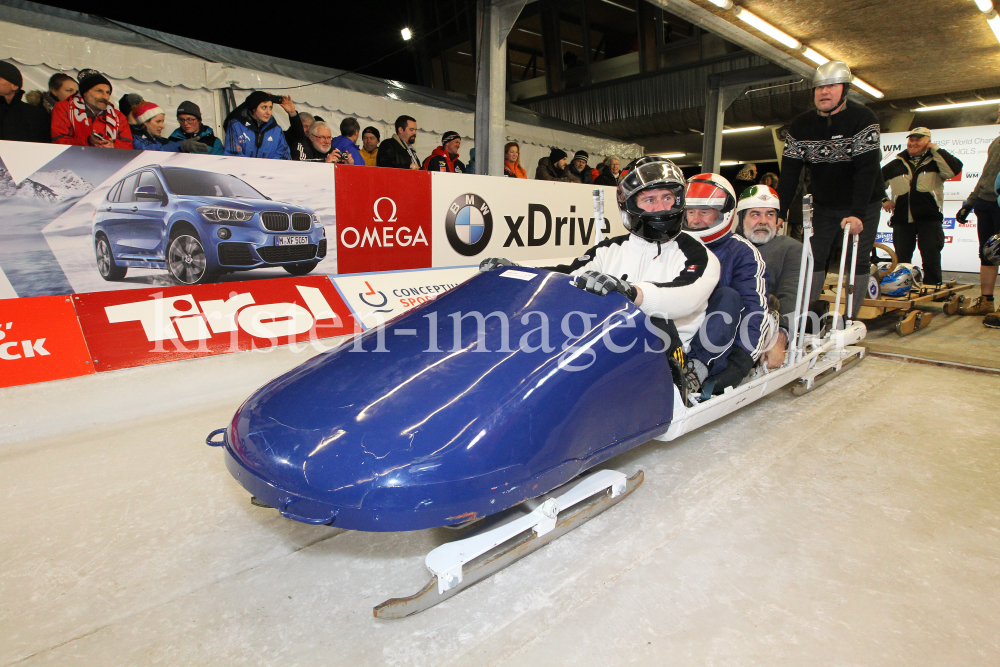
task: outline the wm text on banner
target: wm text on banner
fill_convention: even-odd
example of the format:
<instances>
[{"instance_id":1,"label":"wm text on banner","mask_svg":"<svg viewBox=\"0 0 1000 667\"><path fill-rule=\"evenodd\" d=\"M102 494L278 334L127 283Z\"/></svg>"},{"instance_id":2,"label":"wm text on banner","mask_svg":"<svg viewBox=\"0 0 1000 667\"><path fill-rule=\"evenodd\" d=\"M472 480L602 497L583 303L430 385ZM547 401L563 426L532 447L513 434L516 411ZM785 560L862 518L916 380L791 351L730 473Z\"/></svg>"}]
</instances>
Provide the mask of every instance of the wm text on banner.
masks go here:
<instances>
[{"instance_id":1,"label":"wm text on banner","mask_svg":"<svg viewBox=\"0 0 1000 667\"><path fill-rule=\"evenodd\" d=\"M268 350L279 345L299 343L352 334L361 330L327 277L303 277L204 285L80 294L73 297L83 331L97 370L104 371L246 350Z\"/></svg>"},{"instance_id":2,"label":"wm text on banner","mask_svg":"<svg viewBox=\"0 0 1000 667\"><path fill-rule=\"evenodd\" d=\"M476 265L487 257L505 257L514 260L564 259L578 256L597 243L597 226L594 219L593 190L601 186L432 172L434 238L433 263L434 267ZM605 186L605 222L602 232L605 238L627 233L621 222L613 188Z\"/></svg>"},{"instance_id":3,"label":"wm text on banner","mask_svg":"<svg viewBox=\"0 0 1000 667\"><path fill-rule=\"evenodd\" d=\"M337 273L355 273L426 268L431 267L431 178L429 173L421 171L357 166L336 166Z\"/></svg>"},{"instance_id":4,"label":"wm text on banner","mask_svg":"<svg viewBox=\"0 0 1000 667\"><path fill-rule=\"evenodd\" d=\"M74 309L69 296L46 296L40 297L0 300L0 387L21 385L92 374L94 370Z\"/></svg>"}]
</instances>

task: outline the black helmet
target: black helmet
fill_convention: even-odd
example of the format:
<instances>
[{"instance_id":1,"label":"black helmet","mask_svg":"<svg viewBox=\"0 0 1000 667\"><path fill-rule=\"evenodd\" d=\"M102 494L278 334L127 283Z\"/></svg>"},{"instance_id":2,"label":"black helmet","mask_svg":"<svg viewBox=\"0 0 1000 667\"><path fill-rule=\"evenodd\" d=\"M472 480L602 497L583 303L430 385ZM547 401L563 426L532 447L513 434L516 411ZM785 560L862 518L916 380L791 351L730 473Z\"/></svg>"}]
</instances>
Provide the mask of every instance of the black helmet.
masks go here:
<instances>
[{"instance_id":1,"label":"black helmet","mask_svg":"<svg viewBox=\"0 0 1000 667\"><path fill-rule=\"evenodd\" d=\"M667 242L673 240L681 231L685 218L685 191L686 181L681 170L668 159L654 156L646 156L634 160L620 172L617 184L617 198L624 225L633 234L650 242ZM664 211L648 212L640 208L637 203L637 197L642 191L666 189L673 193L675 201L671 208Z\"/></svg>"}]
</instances>

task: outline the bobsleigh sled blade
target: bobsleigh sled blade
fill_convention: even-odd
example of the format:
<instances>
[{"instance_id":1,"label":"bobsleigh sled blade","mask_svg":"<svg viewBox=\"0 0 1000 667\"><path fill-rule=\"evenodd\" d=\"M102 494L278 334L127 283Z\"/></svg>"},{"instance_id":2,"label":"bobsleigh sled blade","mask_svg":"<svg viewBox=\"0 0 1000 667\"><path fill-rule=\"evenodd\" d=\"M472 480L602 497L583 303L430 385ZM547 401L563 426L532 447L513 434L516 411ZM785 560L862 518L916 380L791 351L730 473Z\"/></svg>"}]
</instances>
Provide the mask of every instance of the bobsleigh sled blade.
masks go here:
<instances>
[{"instance_id":1,"label":"bobsleigh sled blade","mask_svg":"<svg viewBox=\"0 0 1000 667\"><path fill-rule=\"evenodd\" d=\"M671 376L662 341L638 308L616 293L603 298L574 288L565 275L522 267L511 277L504 271L482 272L444 295L307 362L262 387L240 407L226 431L227 467L250 493L291 519L358 530L395 531L458 524L500 511L547 492L606 459L667 430L672 416Z\"/></svg>"},{"instance_id":2,"label":"bobsleigh sled blade","mask_svg":"<svg viewBox=\"0 0 1000 667\"><path fill-rule=\"evenodd\" d=\"M409 597L389 599L373 608L374 617L385 619L398 619L418 613L438 604L530 554L620 502L640 485L644 478L642 470L630 478L613 471L602 471L597 474L610 473L621 476L621 486L607 486L579 501L565 507L558 507L559 498L578 485L586 485L588 476L571 482L545 495L507 510L474 527L462 538L432 551L427 558L429 568L433 562L441 571L434 571L427 585L417 593ZM488 544L497 544L466 561L461 556L463 544L491 538L493 533L499 533ZM443 569L450 565L458 568L458 577ZM545 511L553 503L559 511L554 514ZM551 519L553 525L543 527L547 519ZM443 552L435 561L436 552Z\"/></svg>"}]
</instances>

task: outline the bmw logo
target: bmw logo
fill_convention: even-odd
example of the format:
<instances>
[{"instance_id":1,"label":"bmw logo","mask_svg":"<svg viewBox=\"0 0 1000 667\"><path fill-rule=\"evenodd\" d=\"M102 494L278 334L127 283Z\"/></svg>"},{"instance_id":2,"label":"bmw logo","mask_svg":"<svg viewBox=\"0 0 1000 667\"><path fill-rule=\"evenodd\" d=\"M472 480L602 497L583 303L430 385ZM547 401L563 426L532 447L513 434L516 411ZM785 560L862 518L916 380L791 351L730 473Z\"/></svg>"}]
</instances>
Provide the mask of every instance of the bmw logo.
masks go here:
<instances>
[{"instance_id":1,"label":"bmw logo","mask_svg":"<svg viewBox=\"0 0 1000 667\"><path fill-rule=\"evenodd\" d=\"M450 244L455 251L464 256L474 256L485 250L491 238L493 227L492 214L486 202L479 195L468 193L457 197L449 207L446 219L446 233Z\"/></svg>"}]
</instances>

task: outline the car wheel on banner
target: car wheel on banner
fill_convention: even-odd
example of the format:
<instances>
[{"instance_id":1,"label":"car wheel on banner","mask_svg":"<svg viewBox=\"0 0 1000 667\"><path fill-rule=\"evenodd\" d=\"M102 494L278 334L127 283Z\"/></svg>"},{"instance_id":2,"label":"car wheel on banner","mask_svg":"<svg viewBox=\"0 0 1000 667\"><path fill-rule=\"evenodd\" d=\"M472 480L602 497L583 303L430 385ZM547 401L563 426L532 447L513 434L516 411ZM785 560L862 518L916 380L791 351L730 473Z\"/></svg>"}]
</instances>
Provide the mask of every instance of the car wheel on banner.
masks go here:
<instances>
[{"instance_id":1,"label":"car wheel on banner","mask_svg":"<svg viewBox=\"0 0 1000 667\"><path fill-rule=\"evenodd\" d=\"M107 281L120 281L127 275L127 267L121 267L116 264L110 244L107 238L104 234L99 234L96 240L95 248L96 252L98 269L103 279Z\"/></svg>"},{"instance_id":2,"label":"car wheel on banner","mask_svg":"<svg viewBox=\"0 0 1000 667\"><path fill-rule=\"evenodd\" d=\"M187 285L193 285L205 282L209 275L207 267L207 259L201 242L195 232L188 234L180 234L172 239L167 249L167 269L177 282Z\"/></svg>"}]
</instances>

